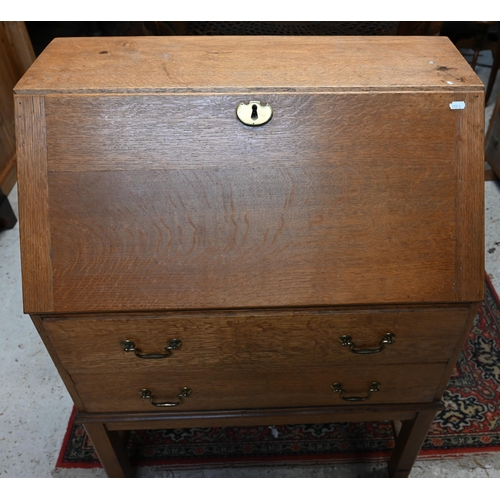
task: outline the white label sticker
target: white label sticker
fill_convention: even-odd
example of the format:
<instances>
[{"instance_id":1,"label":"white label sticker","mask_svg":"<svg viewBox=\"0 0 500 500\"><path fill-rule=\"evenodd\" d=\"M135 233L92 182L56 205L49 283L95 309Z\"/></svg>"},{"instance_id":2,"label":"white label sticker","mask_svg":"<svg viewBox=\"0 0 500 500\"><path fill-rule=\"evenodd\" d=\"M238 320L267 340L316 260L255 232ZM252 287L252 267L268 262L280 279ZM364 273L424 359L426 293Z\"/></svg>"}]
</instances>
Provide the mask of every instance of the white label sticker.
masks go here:
<instances>
[{"instance_id":1,"label":"white label sticker","mask_svg":"<svg viewBox=\"0 0 500 500\"><path fill-rule=\"evenodd\" d=\"M450 103L450 109L465 109L466 106L464 101L454 101Z\"/></svg>"}]
</instances>

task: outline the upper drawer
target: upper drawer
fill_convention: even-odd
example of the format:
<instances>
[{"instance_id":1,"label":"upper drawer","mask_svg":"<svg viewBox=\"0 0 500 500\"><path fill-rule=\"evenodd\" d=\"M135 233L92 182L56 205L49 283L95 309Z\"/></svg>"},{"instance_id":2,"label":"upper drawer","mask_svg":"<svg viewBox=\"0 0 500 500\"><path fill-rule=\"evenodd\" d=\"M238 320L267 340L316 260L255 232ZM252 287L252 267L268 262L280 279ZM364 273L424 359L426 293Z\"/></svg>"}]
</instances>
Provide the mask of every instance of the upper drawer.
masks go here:
<instances>
[{"instance_id":1,"label":"upper drawer","mask_svg":"<svg viewBox=\"0 0 500 500\"><path fill-rule=\"evenodd\" d=\"M25 312L74 312L208 308L228 308L469 301L482 299L483 271L483 108L481 92L261 94L79 95L17 96L19 151L19 179ZM261 127L247 127L236 118L236 105L247 100L265 101L273 107L272 121ZM465 102L465 109L450 109L451 101Z\"/></svg>"},{"instance_id":2,"label":"upper drawer","mask_svg":"<svg viewBox=\"0 0 500 500\"><path fill-rule=\"evenodd\" d=\"M44 330L62 365L72 376L77 373L116 371L120 372L173 373L189 372L193 370L216 371L222 367L243 368L257 373L267 367L286 370L307 371L314 367L346 366L354 371L363 366L429 363L446 363L453 355L464 336L470 309L464 307L333 311L328 310L222 311L207 313L180 312L144 315L140 314L43 318ZM132 341L137 352L125 351L124 341ZM178 348L164 349L168 346Z\"/></svg>"}]
</instances>

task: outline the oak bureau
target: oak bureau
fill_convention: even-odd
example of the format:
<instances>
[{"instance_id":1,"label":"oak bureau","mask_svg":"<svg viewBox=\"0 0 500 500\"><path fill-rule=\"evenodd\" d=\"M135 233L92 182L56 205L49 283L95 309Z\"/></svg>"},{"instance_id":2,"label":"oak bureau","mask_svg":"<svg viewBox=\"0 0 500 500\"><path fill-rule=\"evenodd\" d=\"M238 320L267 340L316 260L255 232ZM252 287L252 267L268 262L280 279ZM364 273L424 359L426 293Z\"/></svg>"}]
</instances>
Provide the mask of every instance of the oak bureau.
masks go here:
<instances>
[{"instance_id":1,"label":"oak bureau","mask_svg":"<svg viewBox=\"0 0 500 500\"><path fill-rule=\"evenodd\" d=\"M483 294L483 181L484 103L482 83L447 38L435 37L114 37L54 39L15 87L24 308L33 320L78 410L78 421L83 423L109 476L132 476L120 432L135 429L393 420L398 438L389 463L389 475L407 477L429 428Z\"/></svg>"}]
</instances>

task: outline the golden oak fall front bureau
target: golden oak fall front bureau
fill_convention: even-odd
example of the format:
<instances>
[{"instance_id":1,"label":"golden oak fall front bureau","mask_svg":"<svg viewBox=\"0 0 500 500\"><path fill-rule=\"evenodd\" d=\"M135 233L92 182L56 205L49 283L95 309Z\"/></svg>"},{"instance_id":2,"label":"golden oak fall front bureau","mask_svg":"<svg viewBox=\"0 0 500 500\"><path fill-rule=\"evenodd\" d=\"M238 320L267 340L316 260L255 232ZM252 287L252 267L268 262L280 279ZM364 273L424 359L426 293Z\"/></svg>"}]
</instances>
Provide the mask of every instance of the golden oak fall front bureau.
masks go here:
<instances>
[{"instance_id":1,"label":"golden oak fall front bureau","mask_svg":"<svg viewBox=\"0 0 500 500\"><path fill-rule=\"evenodd\" d=\"M484 109L482 84L448 39L437 37L128 37L54 40L15 87L24 303L63 379L109 476L132 475L119 432L130 429L380 420L402 421L388 469L392 476L408 476L432 420L483 293L483 175Z\"/></svg>"}]
</instances>

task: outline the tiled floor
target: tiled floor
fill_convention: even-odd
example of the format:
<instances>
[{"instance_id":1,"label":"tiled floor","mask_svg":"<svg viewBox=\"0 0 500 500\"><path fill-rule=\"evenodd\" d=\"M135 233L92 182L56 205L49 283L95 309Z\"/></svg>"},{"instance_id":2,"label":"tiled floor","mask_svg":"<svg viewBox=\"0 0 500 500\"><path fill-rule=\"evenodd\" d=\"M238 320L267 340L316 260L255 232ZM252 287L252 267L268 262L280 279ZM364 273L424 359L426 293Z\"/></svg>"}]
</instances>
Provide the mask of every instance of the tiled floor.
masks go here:
<instances>
[{"instance_id":1,"label":"tiled floor","mask_svg":"<svg viewBox=\"0 0 500 500\"><path fill-rule=\"evenodd\" d=\"M57 373L29 318L23 315L20 276L19 235L17 226L12 230L0 233L0 385L0 477L106 477L102 469L54 469L72 406L72 402ZM149 467L142 468L137 472L140 477L350 477L386 477L385 464L325 467L280 467L207 469L177 472ZM458 460L417 461L410 477L500 477L500 452L478 456L469 456ZM486 268L496 288L500 291L500 185L494 182L486 182ZM486 112L487 124L500 86L500 76ZM480 65L477 69L483 83L487 81L489 69ZM17 214L17 194L15 188L9 198ZM478 63L492 63L488 54L482 54Z\"/></svg>"}]
</instances>

